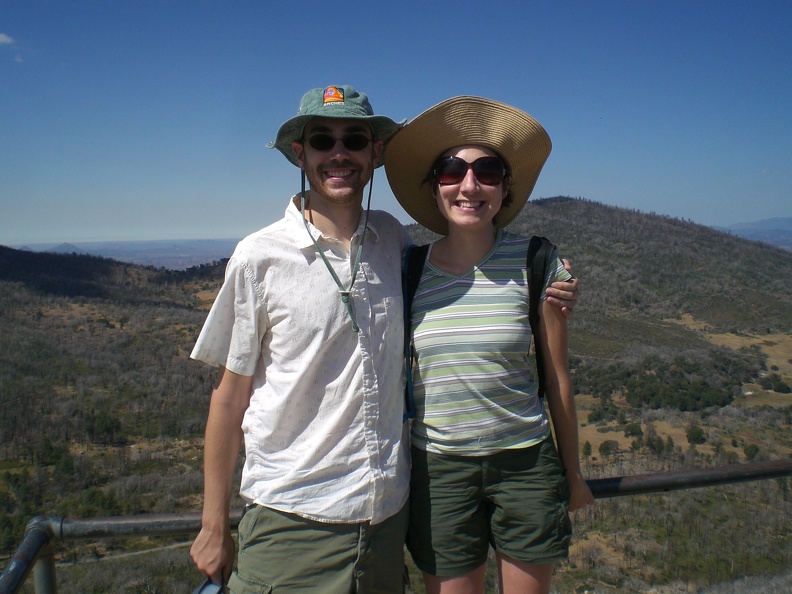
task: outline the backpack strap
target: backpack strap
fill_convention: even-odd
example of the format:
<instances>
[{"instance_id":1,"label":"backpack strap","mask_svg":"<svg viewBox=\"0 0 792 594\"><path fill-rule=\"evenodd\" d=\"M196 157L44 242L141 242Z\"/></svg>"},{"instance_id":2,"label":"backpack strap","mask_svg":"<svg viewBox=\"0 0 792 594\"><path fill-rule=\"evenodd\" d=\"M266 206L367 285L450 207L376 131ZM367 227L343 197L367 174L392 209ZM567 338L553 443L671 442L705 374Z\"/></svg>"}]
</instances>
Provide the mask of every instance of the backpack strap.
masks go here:
<instances>
[{"instance_id":1,"label":"backpack strap","mask_svg":"<svg viewBox=\"0 0 792 594\"><path fill-rule=\"evenodd\" d=\"M415 417L415 410L412 378L413 350L411 326L411 317L412 305L422 272L428 251L429 244L421 246L410 245L405 249L402 259L402 280L404 323L404 352L406 381L405 388L405 411L403 421Z\"/></svg>"},{"instance_id":2,"label":"backpack strap","mask_svg":"<svg viewBox=\"0 0 792 594\"><path fill-rule=\"evenodd\" d=\"M538 396L543 399L545 395L545 380L544 359L539 334L540 330L539 315L539 307L543 288L547 276L555 246L546 238L539 236L533 236L529 244L526 260L527 279L529 284L529 321L533 337L537 367L538 387Z\"/></svg>"}]
</instances>

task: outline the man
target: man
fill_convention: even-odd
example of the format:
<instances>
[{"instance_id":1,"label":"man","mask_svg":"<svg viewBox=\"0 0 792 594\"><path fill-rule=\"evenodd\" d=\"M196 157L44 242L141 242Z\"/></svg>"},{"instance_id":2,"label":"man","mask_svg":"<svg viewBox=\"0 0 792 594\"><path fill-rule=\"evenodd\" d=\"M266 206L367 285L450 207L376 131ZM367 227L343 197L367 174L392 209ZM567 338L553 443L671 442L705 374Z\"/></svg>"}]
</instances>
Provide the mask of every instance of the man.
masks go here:
<instances>
[{"instance_id":1,"label":"man","mask_svg":"<svg viewBox=\"0 0 792 594\"><path fill-rule=\"evenodd\" d=\"M202 528L190 552L196 565L216 583L227 582L232 592L290 591L389 593L403 592L403 543L406 527L409 466L407 425L403 421L402 350L403 346L400 253L412 241L398 221L383 211L362 210L364 188L381 162L384 146L403 124L374 114L366 95L346 85L312 90L303 96L297 116L284 123L272 145L301 170L303 191L290 200L283 219L242 240L229 261L224 282L191 356L222 369L221 378L212 395L206 431L204 464L205 480ZM247 452L239 493L250 505L240 524L237 571L232 574L235 551L228 520L232 478L243 436ZM556 297L576 297L562 289ZM575 291L575 285L560 288Z\"/></svg>"}]
</instances>

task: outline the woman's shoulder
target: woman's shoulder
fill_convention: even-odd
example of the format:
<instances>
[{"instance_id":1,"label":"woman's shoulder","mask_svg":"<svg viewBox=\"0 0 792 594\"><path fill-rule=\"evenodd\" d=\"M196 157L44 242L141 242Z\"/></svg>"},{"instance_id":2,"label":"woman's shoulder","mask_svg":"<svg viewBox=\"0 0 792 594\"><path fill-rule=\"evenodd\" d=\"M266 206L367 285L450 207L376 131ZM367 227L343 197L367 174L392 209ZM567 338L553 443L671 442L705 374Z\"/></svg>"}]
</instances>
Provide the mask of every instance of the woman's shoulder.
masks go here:
<instances>
[{"instance_id":1,"label":"woman's shoulder","mask_svg":"<svg viewBox=\"0 0 792 594\"><path fill-rule=\"evenodd\" d=\"M494 252L500 256L511 256L518 257L524 260L527 253L529 243L531 238L516 234L502 229L499 236L497 245Z\"/></svg>"}]
</instances>

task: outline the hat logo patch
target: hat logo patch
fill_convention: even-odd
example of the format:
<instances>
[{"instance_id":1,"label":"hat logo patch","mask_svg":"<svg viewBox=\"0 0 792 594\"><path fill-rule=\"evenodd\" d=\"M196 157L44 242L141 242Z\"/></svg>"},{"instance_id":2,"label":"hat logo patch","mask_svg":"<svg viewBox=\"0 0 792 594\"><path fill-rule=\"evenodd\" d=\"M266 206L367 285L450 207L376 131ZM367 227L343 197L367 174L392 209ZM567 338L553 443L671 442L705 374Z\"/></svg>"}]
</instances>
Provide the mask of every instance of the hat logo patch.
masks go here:
<instances>
[{"instance_id":1,"label":"hat logo patch","mask_svg":"<svg viewBox=\"0 0 792 594\"><path fill-rule=\"evenodd\" d=\"M323 95L323 104L340 103L344 103L344 93L343 89L335 86L325 88Z\"/></svg>"}]
</instances>

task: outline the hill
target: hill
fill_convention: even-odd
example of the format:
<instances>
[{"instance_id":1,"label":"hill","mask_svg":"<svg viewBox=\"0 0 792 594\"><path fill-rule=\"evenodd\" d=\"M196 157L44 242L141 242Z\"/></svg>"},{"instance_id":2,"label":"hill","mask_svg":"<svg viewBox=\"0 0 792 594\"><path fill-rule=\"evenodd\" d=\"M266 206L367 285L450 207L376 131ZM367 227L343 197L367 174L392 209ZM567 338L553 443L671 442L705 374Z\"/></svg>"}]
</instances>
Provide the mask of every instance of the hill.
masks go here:
<instances>
[{"instance_id":1,"label":"hill","mask_svg":"<svg viewBox=\"0 0 792 594\"><path fill-rule=\"evenodd\" d=\"M193 297L189 294L189 283L198 279L217 275L218 266L224 262L193 267L186 271L135 265L103 257L74 252L35 252L0 246L0 281L20 282L26 287L42 295L50 295L104 299L122 303L166 303L190 306Z\"/></svg>"},{"instance_id":2,"label":"hill","mask_svg":"<svg viewBox=\"0 0 792 594\"><path fill-rule=\"evenodd\" d=\"M731 235L683 220L614 207L580 199L558 197L530 201L508 228L516 233L545 235L556 244L561 255L572 260L575 274L582 279L584 291L577 318L602 317L633 320L678 318L686 313L717 331L789 331L792 324L792 254L779 248ZM432 235L414 225L411 230L421 244Z\"/></svg>"},{"instance_id":3,"label":"hill","mask_svg":"<svg viewBox=\"0 0 792 594\"><path fill-rule=\"evenodd\" d=\"M583 280L583 295L571 325L572 368L576 382L587 475L594 477L787 456L792 452L792 402L787 392L792 381L792 353L788 341L792 323L792 253L683 221L566 197L531 202L510 229L549 236ZM224 262L177 271L133 265L95 256L34 253L0 247L0 438L0 555L12 551L30 517L40 514L83 516L198 510L201 490L201 438L215 373L187 358L224 273ZM576 518L576 545L564 575L574 581L588 575L594 584L671 583L676 580L707 584L759 573L778 573L792 554L792 501L786 481L766 482L758 487L747 485L709 495L670 494L602 503L597 509ZM73 560L109 554L105 545L85 544L68 548L64 557ZM420 243L428 239L429 232L415 226L410 231ZM742 525L765 527L744 533Z\"/></svg>"}]
</instances>

